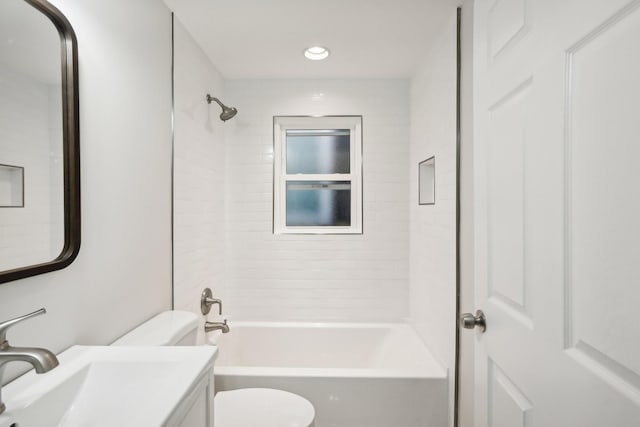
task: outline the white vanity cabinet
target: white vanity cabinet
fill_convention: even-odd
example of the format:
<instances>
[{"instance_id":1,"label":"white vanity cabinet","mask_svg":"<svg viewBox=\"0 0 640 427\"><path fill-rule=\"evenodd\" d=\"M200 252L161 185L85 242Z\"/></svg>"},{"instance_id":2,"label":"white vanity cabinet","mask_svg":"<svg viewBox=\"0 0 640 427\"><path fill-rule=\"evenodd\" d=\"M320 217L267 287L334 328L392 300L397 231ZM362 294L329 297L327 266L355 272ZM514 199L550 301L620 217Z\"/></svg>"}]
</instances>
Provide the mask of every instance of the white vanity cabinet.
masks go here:
<instances>
[{"instance_id":1,"label":"white vanity cabinet","mask_svg":"<svg viewBox=\"0 0 640 427\"><path fill-rule=\"evenodd\" d=\"M167 424L168 426L189 427L214 427L214 421L213 407L214 397L214 384L213 369L211 369L208 375L202 378L194 388L189 395L185 397L176 410Z\"/></svg>"}]
</instances>

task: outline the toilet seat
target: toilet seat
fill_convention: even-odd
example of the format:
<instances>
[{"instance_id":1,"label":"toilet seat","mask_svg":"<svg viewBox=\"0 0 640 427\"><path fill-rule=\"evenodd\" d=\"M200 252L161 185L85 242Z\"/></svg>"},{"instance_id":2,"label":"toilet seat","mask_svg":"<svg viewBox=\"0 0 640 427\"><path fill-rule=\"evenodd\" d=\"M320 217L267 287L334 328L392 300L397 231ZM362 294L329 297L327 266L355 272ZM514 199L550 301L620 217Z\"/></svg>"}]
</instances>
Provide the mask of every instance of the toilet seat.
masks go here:
<instances>
[{"instance_id":1,"label":"toilet seat","mask_svg":"<svg viewBox=\"0 0 640 427\"><path fill-rule=\"evenodd\" d=\"M214 399L214 426L220 427L313 427L315 415L314 407L308 400L298 395L282 390L259 388L248 388L235 390L218 392Z\"/></svg>"}]
</instances>

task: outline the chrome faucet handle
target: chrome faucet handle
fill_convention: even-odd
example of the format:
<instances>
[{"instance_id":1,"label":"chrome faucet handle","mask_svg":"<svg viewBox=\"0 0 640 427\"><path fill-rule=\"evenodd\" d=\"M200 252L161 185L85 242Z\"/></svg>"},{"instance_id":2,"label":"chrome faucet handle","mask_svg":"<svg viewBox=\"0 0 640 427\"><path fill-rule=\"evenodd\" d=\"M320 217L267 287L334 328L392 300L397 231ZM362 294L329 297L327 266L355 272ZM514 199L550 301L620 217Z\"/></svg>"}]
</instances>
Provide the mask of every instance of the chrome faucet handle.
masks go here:
<instances>
[{"instance_id":1,"label":"chrome faucet handle","mask_svg":"<svg viewBox=\"0 0 640 427\"><path fill-rule=\"evenodd\" d=\"M6 336L8 329L16 324L33 317L47 313L45 307L40 309L33 312L10 320L0 323L0 346L7 341Z\"/></svg>"},{"instance_id":2,"label":"chrome faucet handle","mask_svg":"<svg viewBox=\"0 0 640 427\"><path fill-rule=\"evenodd\" d=\"M217 304L219 307L219 315L222 315L222 301L219 299L213 298L212 292L210 288L205 288L201 295L201 311L203 315L207 315L210 311L212 305Z\"/></svg>"},{"instance_id":3,"label":"chrome faucet handle","mask_svg":"<svg viewBox=\"0 0 640 427\"><path fill-rule=\"evenodd\" d=\"M205 303L210 306L216 304L218 305L219 311L219 315L222 315L222 302L220 299L210 298L206 298Z\"/></svg>"}]
</instances>

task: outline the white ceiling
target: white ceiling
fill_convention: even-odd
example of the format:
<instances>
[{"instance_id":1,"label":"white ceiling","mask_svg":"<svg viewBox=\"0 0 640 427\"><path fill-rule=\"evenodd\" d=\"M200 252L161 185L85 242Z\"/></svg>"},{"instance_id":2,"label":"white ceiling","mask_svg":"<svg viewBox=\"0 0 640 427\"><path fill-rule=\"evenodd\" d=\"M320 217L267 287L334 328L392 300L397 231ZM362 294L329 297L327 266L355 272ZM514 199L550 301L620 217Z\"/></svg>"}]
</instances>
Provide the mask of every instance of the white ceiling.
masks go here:
<instances>
[{"instance_id":1,"label":"white ceiling","mask_svg":"<svg viewBox=\"0 0 640 427\"><path fill-rule=\"evenodd\" d=\"M267 78L409 78L427 54L429 47L442 28L443 19L453 12L456 0L165 0L177 18L190 32L224 77L232 79ZM323 61L310 61L303 57L302 50L313 45L321 45L330 48L331 56Z\"/></svg>"}]
</instances>

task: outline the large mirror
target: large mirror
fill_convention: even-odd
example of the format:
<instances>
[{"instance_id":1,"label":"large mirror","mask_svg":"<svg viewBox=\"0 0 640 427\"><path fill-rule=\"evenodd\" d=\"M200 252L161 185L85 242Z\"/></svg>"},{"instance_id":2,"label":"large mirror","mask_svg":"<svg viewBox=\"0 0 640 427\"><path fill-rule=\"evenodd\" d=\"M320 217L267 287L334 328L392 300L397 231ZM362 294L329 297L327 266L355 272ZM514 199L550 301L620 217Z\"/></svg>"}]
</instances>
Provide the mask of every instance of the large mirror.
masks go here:
<instances>
[{"instance_id":1,"label":"large mirror","mask_svg":"<svg viewBox=\"0 0 640 427\"><path fill-rule=\"evenodd\" d=\"M79 141L77 62L77 45L75 35L69 21L53 6L45 0L1 0L0 5L0 283L61 269L70 264L77 255L80 244Z\"/></svg>"}]
</instances>

